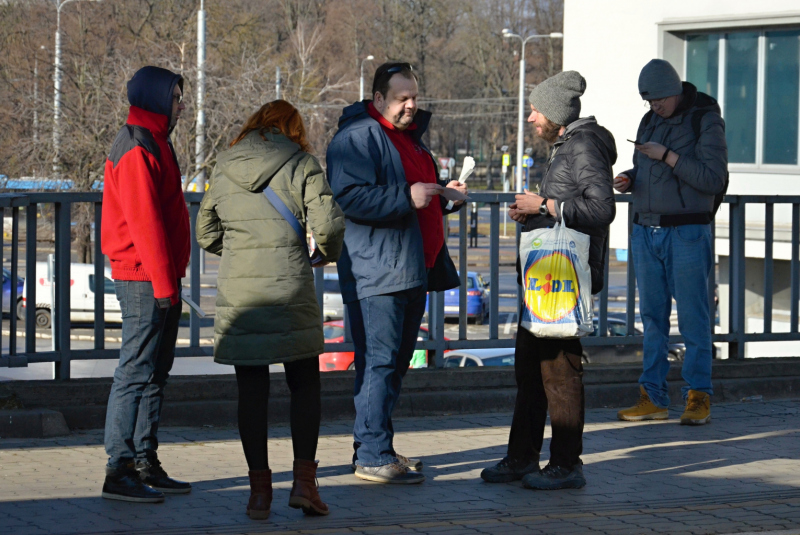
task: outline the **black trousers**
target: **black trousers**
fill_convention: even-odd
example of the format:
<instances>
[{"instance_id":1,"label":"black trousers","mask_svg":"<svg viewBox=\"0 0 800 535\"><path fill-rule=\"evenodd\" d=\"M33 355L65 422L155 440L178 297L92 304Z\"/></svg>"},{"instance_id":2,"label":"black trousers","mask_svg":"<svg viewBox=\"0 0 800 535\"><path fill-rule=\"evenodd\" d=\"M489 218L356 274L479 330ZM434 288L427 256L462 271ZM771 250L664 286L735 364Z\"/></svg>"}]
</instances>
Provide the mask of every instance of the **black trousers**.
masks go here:
<instances>
[{"instance_id":1,"label":"black trousers","mask_svg":"<svg viewBox=\"0 0 800 535\"><path fill-rule=\"evenodd\" d=\"M550 463L557 466L570 467L578 463L582 452L582 436L584 424L585 400L582 379L582 346L579 339L560 339L538 338L525 329L520 327L517 334L515 354L515 373L518 390L509 439L508 458L524 462L538 460L541 449L548 409L550 413L552 433L550 448Z\"/></svg>"},{"instance_id":2,"label":"black trousers","mask_svg":"<svg viewBox=\"0 0 800 535\"><path fill-rule=\"evenodd\" d=\"M239 394L238 407L238 428L249 470L263 470L269 468L268 457L268 404L270 385L269 366L235 366ZM319 357L284 363L285 375L290 391L290 422L294 456L295 459L315 461L318 440L321 412Z\"/></svg>"}]
</instances>

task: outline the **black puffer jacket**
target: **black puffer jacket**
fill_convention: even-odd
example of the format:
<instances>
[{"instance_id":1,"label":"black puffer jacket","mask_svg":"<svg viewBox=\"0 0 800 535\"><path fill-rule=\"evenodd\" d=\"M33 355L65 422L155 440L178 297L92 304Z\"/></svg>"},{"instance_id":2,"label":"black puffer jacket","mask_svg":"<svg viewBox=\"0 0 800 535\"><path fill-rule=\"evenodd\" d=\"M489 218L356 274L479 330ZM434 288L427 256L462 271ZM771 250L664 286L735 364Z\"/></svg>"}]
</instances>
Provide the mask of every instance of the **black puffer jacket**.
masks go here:
<instances>
[{"instance_id":1,"label":"black puffer jacket","mask_svg":"<svg viewBox=\"0 0 800 535\"><path fill-rule=\"evenodd\" d=\"M590 236L590 264L592 279L592 294L598 293L603 289L605 257L610 223L614 220L616 212L614 195L612 187L613 177L612 167L617 157L615 142L612 134L597 123L594 117L580 119L570 124L552 148L539 194L555 201L559 207L563 201L563 215L566 226ZM529 215L524 225L523 231L553 227L556 221L553 216ZM517 260L517 272L521 271Z\"/></svg>"}]
</instances>

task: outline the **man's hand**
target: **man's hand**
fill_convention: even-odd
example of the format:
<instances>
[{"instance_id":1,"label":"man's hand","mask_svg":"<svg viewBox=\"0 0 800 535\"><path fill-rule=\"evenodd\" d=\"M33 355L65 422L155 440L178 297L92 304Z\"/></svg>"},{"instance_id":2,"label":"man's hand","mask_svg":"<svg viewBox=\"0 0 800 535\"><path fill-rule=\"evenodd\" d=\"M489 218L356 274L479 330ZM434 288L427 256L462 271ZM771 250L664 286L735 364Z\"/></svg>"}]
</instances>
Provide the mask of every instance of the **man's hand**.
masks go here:
<instances>
[{"instance_id":1,"label":"man's hand","mask_svg":"<svg viewBox=\"0 0 800 535\"><path fill-rule=\"evenodd\" d=\"M444 189L441 185L434 183L420 183L422 182L413 184L410 189L412 204L415 209L422 209L426 207L430 204L432 198L440 194L440 192Z\"/></svg>"},{"instance_id":2,"label":"man's hand","mask_svg":"<svg viewBox=\"0 0 800 535\"><path fill-rule=\"evenodd\" d=\"M539 214L539 208L544 199L539 195L530 192L526 189L523 194L516 194L516 202L512 205L519 213L529 215Z\"/></svg>"},{"instance_id":3,"label":"man's hand","mask_svg":"<svg viewBox=\"0 0 800 535\"><path fill-rule=\"evenodd\" d=\"M517 203L512 203L509 207L508 214L510 218L514 221L518 223L524 224L527 219L527 215L520 212L518 208Z\"/></svg>"},{"instance_id":4,"label":"man's hand","mask_svg":"<svg viewBox=\"0 0 800 535\"><path fill-rule=\"evenodd\" d=\"M446 187L455 189L466 196L468 193L468 188L465 183L463 184L457 180L453 180L448 183ZM462 201L454 201L454 206L458 206L464 203L463 199Z\"/></svg>"},{"instance_id":5,"label":"man's hand","mask_svg":"<svg viewBox=\"0 0 800 535\"><path fill-rule=\"evenodd\" d=\"M620 193L624 193L630 188L631 182L630 177L624 173L620 173L617 177L614 178L613 185L614 189Z\"/></svg>"},{"instance_id":6,"label":"man's hand","mask_svg":"<svg viewBox=\"0 0 800 535\"><path fill-rule=\"evenodd\" d=\"M318 268L323 267L329 264L329 262L323 260L315 263L310 266L313 268Z\"/></svg>"},{"instance_id":7,"label":"man's hand","mask_svg":"<svg viewBox=\"0 0 800 535\"><path fill-rule=\"evenodd\" d=\"M652 142L648 142L643 144L636 144L634 148L647 156L652 159L660 161L664 155L664 154L667 149L665 146L658 143Z\"/></svg>"}]
</instances>

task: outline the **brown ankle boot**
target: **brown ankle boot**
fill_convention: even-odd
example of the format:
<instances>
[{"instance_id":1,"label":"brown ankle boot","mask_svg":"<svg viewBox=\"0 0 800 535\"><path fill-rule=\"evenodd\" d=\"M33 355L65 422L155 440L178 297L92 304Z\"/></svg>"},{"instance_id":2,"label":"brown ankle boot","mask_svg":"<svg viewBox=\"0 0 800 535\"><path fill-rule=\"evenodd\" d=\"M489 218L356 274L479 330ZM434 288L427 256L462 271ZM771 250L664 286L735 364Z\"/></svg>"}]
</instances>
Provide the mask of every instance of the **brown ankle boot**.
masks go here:
<instances>
[{"instance_id":1,"label":"brown ankle boot","mask_svg":"<svg viewBox=\"0 0 800 535\"><path fill-rule=\"evenodd\" d=\"M246 513L252 519L259 520L267 519L271 511L272 491L272 472L268 469L263 470L249 471L249 477L251 492Z\"/></svg>"},{"instance_id":2,"label":"brown ankle boot","mask_svg":"<svg viewBox=\"0 0 800 535\"><path fill-rule=\"evenodd\" d=\"M295 460L293 466L294 480L292 489L290 495L289 506L293 508L302 508L304 514L314 516L321 516L328 515L329 511L328 507L321 499L318 492L318 486L316 479L317 462L305 460Z\"/></svg>"}]
</instances>

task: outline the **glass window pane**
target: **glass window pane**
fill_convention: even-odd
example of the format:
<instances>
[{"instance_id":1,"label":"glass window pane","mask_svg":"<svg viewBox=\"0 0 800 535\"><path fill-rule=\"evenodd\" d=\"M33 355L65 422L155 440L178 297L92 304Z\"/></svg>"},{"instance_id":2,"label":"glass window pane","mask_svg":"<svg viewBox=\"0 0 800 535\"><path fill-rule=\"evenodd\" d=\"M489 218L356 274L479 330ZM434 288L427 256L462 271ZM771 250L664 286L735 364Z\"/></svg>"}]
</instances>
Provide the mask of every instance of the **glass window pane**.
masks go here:
<instances>
[{"instance_id":1,"label":"glass window pane","mask_svg":"<svg viewBox=\"0 0 800 535\"><path fill-rule=\"evenodd\" d=\"M716 99L718 92L719 60L719 48L720 34L707 34L703 35L687 36L687 81L695 85L699 91L706 93Z\"/></svg>"},{"instance_id":2,"label":"glass window pane","mask_svg":"<svg viewBox=\"0 0 800 535\"><path fill-rule=\"evenodd\" d=\"M725 103L724 116L726 124L726 134L728 149L729 163L755 163L756 138L757 90L758 34L757 32L728 33L727 38L725 69Z\"/></svg>"},{"instance_id":3,"label":"glass window pane","mask_svg":"<svg viewBox=\"0 0 800 535\"><path fill-rule=\"evenodd\" d=\"M764 112L764 136L763 159L765 164L781 164L798 165L798 109L800 105L800 31L766 32L766 74Z\"/></svg>"}]
</instances>

